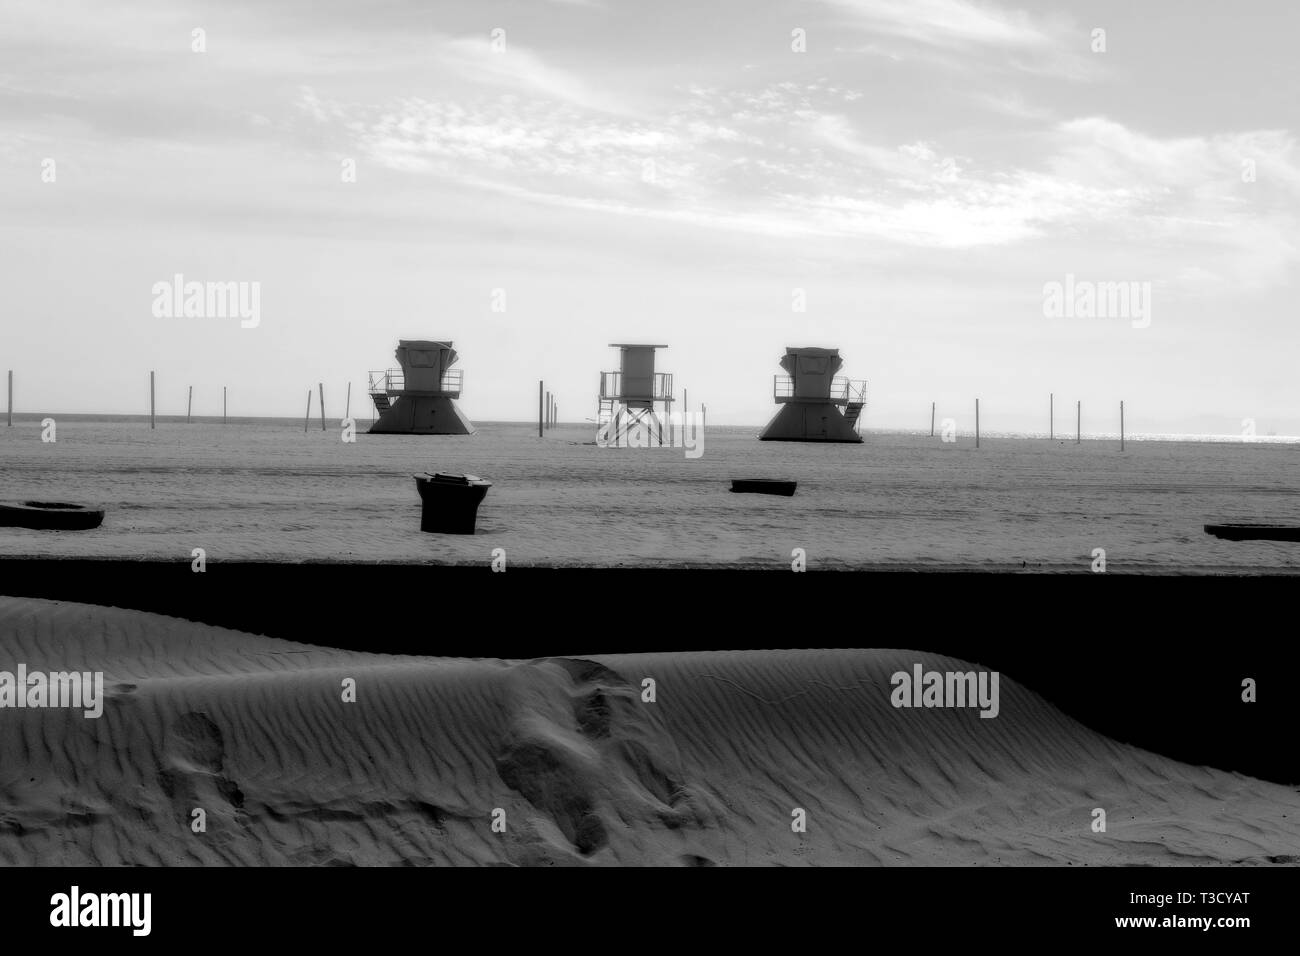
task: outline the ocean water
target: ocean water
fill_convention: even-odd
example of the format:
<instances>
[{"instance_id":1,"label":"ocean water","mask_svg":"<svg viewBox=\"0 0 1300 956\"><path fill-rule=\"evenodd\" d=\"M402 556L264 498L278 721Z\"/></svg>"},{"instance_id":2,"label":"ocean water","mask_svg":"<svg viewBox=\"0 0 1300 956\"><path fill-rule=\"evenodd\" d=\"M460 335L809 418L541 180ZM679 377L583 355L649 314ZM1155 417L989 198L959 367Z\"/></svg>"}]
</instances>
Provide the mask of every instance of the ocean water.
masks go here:
<instances>
[{"instance_id":1,"label":"ocean water","mask_svg":"<svg viewBox=\"0 0 1300 956\"><path fill-rule=\"evenodd\" d=\"M292 420L162 421L60 417L55 443L42 443L40 422L28 419L0 429L0 499L68 500L106 507L105 525L91 532L59 533L0 528L0 556L53 556L189 560L193 548L204 548L209 561L233 560L487 563L499 547L511 566L790 566L794 549L803 549L809 568L856 568L1090 571L1095 548L1104 548L1108 573L1299 572L1300 544L1221 541L1202 532L1207 521L1300 521L1300 445L1276 442L1130 441L1122 453L1114 440L1055 441L1000 436L946 443L920 435L870 433L861 446L758 442L756 428L708 427L701 457L692 459L680 448L597 448L592 425L561 425L538 439L535 425L483 422L470 437L358 436L346 444L335 421L327 431ZM426 471L470 472L493 480L474 536L425 535L419 531L420 502L411 474ZM793 499L729 493L731 477L794 478L800 485Z\"/></svg>"}]
</instances>

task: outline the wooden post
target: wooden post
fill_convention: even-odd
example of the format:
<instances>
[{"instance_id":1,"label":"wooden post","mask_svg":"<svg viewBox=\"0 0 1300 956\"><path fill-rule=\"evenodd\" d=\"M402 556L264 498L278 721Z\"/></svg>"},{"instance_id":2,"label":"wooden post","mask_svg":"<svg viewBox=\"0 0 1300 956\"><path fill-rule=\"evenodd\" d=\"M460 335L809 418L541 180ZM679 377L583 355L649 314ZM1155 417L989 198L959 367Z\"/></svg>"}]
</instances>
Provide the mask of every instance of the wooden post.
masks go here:
<instances>
[{"instance_id":1,"label":"wooden post","mask_svg":"<svg viewBox=\"0 0 1300 956\"><path fill-rule=\"evenodd\" d=\"M1077 401L1077 419L1076 444L1079 444L1081 440L1081 401Z\"/></svg>"},{"instance_id":2,"label":"wooden post","mask_svg":"<svg viewBox=\"0 0 1300 956\"><path fill-rule=\"evenodd\" d=\"M304 425L304 434L307 434L310 418L310 409L312 393L308 388L307 397L307 404Z\"/></svg>"},{"instance_id":3,"label":"wooden post","mask_svg":"<svg viewBox=\"0 0 1300 956\"><path fill-rule=\"evenodd\" d=\"M7 425L12 427L13 399L13 371L9 369L8 376L8 390Z\"/></svg>"},{"instance_id":4,"label":"wooden post","mask_svg":"<svg viewBox=\"0 0 1300 956\"><path fill-rule=\"evenodd\" d=\"M1049 440L1054 439L1054 393L1049 393Z\"/></svg>"},{"instance_id":5,"label":"wooden post","mask_svg":"<svg viewBox=\"0 0 1300 956\"><path fill-rule=\"evenodd\" d=\"M320 392L320 413L321 427L322 431L326 431L325 411L323 393L323 383L318 383Z\"/></svg>"},{"instance_id":6,"label":"wooden post","mask_svg":"<svg viewBox=\"0 0 1300 956\"><path fill-rule=\"evenodd\" d=\"M150 377L150 409L151 429L155 429L155 372L151 370Z\"/></svg>"},{"instance_id":7,"label":"wooden post","mask_svg":"<svg viewBox=\"0 0 1300 956\"><path fill-rule=\"evenodd\" d=\"M227 423L227 387L223 385L223 425Z\"/></svg>"},{"instance_id":8,"label":"wooden post","mask_svg":"<svg viewBox=\"0 0 1300 956\"><path fill-rule=\"evenodd\" d=\"M976 446L978 448L980 444L980 428L979 405L979 399L976 399L975 416L976 426L975 430Z\"/></svg>"},{"instance_id":9,"label":"wooden post","mask_svg":"<svg viewBox=\"0 0 1300 956\"><path fill-rule=\"evenodd\" d=\"M345 407L345 419L350 418L350 392L351 384L349 380L347 387L347 395Z\"/></svg>"},{"instance_id":10,"label":"wooden post","mask_svg":"<svg viewBox=\"0 0 1300 956\"><path fill-rule=\"evenodd\" d=\"M1124 423L1124 403L1121 399L1120 406L1120 426L1121 424L1120 433L1121 443L1120 450L1123 451L1125 446Z\"/></svg>"},{"instance_id":11,"label":"wooden post","mask_svg":"<svg viewBox=\"0 0 1300 956\"><path fill-rule=\"evenodd\" d=\"M702 404L702 417L701 426L702 428L706 427L707 421L707 405Z\"/></svg>"},{"instance_id":12,"label":"wooden post","mask_svg":"<svg viewBox=\"0 0 1300 956\"><path fill-rule=\"evenodd\" d=\"M932 413L931 420L930 437L934 438L935 416L936 403L932 401Z\"/></svg>"},{"instance_id":13,"label":"wooden post","mask_svg":"<svg viewBox=\"0 0 1300 956\"><path fill-rule=\"evenodd\" d=\"M189 388L187 407L187 424L191 423L192 413L192 396L193 388L192 384Z\"/></svg>"},{"instance_id":14,"label":"wooden post","mask_svg":"<svg viewBox=\"0 0 1300 956\"><path fill-rule=\"evenodd\" d=\"M544 421L544 381L539 380L538 403L538 437L543 437Z\"/></svg>"}]
</instances>

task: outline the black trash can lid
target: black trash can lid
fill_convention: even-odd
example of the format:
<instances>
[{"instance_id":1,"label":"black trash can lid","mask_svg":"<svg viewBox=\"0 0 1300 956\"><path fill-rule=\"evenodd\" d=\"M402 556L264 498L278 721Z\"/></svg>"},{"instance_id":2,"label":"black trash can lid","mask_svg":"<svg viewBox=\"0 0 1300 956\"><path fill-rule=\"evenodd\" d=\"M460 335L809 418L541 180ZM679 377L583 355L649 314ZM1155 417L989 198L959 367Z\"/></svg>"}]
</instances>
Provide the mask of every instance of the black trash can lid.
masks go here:
<instances>
[{"instance_id":1,"label":"black trash can lid","mask_svg":"<svg viewBox=\"0 0 1300 956\"><path fill-rule=\"evenodd\" d=\"M417 480L422 481L465 486L477 485L490 486L491 482L474 475L467 474L425 473L415 476Z\"/></svg>"}]
</instances>

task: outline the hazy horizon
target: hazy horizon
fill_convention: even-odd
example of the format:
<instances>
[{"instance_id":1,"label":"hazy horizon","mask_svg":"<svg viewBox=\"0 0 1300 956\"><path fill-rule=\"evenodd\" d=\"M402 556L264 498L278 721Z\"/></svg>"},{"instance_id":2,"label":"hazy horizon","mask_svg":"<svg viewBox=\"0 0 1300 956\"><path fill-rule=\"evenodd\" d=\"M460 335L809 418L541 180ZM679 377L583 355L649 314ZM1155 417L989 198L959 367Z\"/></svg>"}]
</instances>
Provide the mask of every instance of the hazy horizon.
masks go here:
<instances>
[{"instance_id":1,"label":"hazy horizon","mask_svg":"<svg viewBox=\"0 0 1300 956\"><path fill-rule=\"evenodd\" d=\"M1248 437L1236 432L1158 432L1136 431L1126 428L1125 435L1128 441L1201 441L1217 443L1269 443L1280 444L1300 442L1300 435L1261 433ZM147 413L57 412L15 412L13 416L15 422L40 423L46 414L60 416L56 421L90 421L107 419L116 422L147 424L151 418ZM1050 440L1048 430L987 428L982 419L981 436L988 439ZM1118 425L1103 421L1100 416L1096 422L1087 421L1081 436L1083 441L1119 441ZM254 423L281 423L296 426L303 422L303 415L230 415L227 424ZM913 427L863 427L860 433L865 437L874 434L884 436L928 436L930 428L926 425ZM479 419L475 424L481 428L502 425L536 428L536 422L522 419ZM1068 423L1059 419L1053 438L1059 442L1071 443L1076 435L1072 418ZM710 422L707 429L752 430L757 435L764 424ZM185 413L159 411L155 417L159 424L188 424ZM222 415L218 413L192 414L193 424L222 423ZM326 427L333 434L341 423L341 415L327 405ZM593 418L575 419L562 418L555 427L579 427L595 423ZM365 431L372 418L368 411L356 413L351 414L360 432ZM320 431L320 416L316 398L313 394L312 418L306 431ZM959 424L955 433L961 441L973 440L974 430ZM940 436L942 418L936 418L935 437ZM446 436L415 436L437 438Z\"/></svg>"}]
</instances>

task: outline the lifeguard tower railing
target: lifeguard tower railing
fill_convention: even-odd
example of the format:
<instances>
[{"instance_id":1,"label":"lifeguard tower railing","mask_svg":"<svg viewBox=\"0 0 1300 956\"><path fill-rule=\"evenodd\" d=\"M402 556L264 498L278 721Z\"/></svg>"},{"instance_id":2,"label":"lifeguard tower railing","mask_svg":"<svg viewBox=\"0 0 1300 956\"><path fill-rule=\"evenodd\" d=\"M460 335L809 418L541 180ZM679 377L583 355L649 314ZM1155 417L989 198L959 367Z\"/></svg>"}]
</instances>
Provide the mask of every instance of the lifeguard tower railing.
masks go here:
<instances>
[{"instance_id":1,"label":"lifeguard tower railing","mask_svg":"<svg viewBox=\"0 0 1300 956\"><path fill-rule=\"evenodd\" d=\"M405 391L404 372L401 368L375 371L369 371L369 392L373 395ZM440 392L459 398L463 382L463 369L450 369L443 372L440 383Z\"/></svg>"},{"instance_id":2,"label":"lifeguard tower railing","mask_svg":"<svg viewBox=\"0 0 1300 956\"><path fill-rule=\"evenodd\" d=\"M827 401L837 405L864 405L866 401L867 380L852 380L845 377L835 377L832 381ZM796 400L795 395L794 380L792 376L779 374L774 376L773 396L778 403Z\"/></svg>"},{"instance_id":3,"label":"lifeguard tower railing","mask_svg":"<svg viewBox=\"0 0 1300 956\"><path fill-rule=\"evenodd\" d=\"M650 394L628 394L623 391L623 377L621 371L601 372L599 397L602 403L617 401L634 401L671 402L673 398L673 378L671 373L654 373Z\"/></svg>"}]
</instances>

